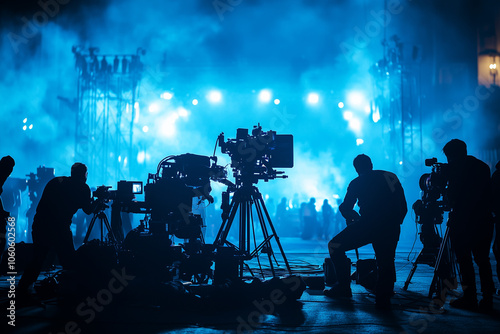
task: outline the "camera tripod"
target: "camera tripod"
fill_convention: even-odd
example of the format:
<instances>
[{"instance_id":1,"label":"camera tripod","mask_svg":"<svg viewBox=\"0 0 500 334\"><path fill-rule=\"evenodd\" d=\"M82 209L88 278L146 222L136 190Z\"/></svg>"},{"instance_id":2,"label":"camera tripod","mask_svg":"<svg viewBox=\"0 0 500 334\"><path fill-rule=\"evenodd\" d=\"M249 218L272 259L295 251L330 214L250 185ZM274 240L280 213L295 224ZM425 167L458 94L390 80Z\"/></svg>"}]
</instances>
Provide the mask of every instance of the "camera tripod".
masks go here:
<instances>
[{"instance_id":1,"label":"camera tripod","mask_svg":"<svg viewBox=\"0 0 500 334\"><path fill-rule=\"evenodd\" d=\"M103 242L104 238L104 231L103 229L105 224L107 231L108 229L108 236L111 242L116 242L116 238L115 238L113 233L108 219L104 211L109 206L105 205L97 210L94 214L94 215L91 220L85 237L82 244L86 244L94 226L97 219L99 219L100 227L100 239L101 243Z\"/></svg>"},{"instance_id":2,"label":"camera tripod","mask_svg":"<svg viewBox=\"0 0 500 334\"><path fill-rule=\"evenodd\" d=\"M229 214L224 217L222 224L214 241L214 245L228 245L234 248L239 259L238 263L239 277L243 277L244 261L258 257L259 253L267 253L273 277L276 277L273 261L279 266L271 246L271 240L274 238L278 246L289 274L292 275L291 270L287 259L260 192L255 185L245 185L237 189L234 194L228 209ZM239 211L239 248L227 240L228 235L238 211ZM256 241L255 228L253 216L253 208L254 206L264 239L257 247ZM255 249L251 250L251 237L253 236ZM271 230L273 234L269 234L268 226ZM259 266L263 275L259 259Z\"/></svg>"},{"instance_id":3,"label":"camera tripod","mask_svg":"<svg viewBox=\"0 0 500 334\"><path fill-rule=\"evenodd\" d=\"M451 248L449 237L449 227L448 223L445 232L440 244L439 248L435 247L424 247L420 252L416 259L405 283L403 289L406 291L415 272L418 264L426 264L434 268L434 272L429 291L428 297L431 298L434 294L439 295L444 290L451 287L457 275L457 266L454 253Z\"/></svg>"}]
</instances>

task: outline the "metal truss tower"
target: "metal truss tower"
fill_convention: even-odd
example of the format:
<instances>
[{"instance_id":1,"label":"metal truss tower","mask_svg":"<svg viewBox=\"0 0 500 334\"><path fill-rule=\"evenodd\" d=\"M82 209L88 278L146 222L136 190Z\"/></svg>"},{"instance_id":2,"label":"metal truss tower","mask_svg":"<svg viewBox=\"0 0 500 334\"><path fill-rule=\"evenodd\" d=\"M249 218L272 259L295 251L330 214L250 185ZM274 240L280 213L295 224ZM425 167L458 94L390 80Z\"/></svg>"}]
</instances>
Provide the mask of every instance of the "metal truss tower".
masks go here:
<instances>
[{"instance_id":1,"label":"metal truss tower","mask_svg":"<svg viewBox=\"0 0 500 334\"><path fill-rule=\"evenodd\" d=\"M410 62L404 62L402 58L402 45L397 36L392 36L388 42L384 42L385 50L384 58L380 60L370 69L374 84L374 101L372 107L373 118L381 124L382 134L386 156L395 163L397 168L409 161L422 161L422 121L421 116L419 63L417 58ZM417 57L414 49L414 58Z\"/></svg>"},{"instance_id":2,"label":"metal truss tower","mask_svg":"<svg viewBox=\"0 0 500 334\"><path fill-rule=\"evenodd\" d=\"M143 66L140 57L146 53L140 47L135 54L98 55L99 48L89 48L87 52L78 47L73 47L78 75L77 86L77 105L75 141L75 160L86 163L89 169L89 184L99 185L104 184L110 185L119 180L129 178L134 166L136 154L134 146L134 125L137 115L140 83Z\"/></svg>"}]
</instances>

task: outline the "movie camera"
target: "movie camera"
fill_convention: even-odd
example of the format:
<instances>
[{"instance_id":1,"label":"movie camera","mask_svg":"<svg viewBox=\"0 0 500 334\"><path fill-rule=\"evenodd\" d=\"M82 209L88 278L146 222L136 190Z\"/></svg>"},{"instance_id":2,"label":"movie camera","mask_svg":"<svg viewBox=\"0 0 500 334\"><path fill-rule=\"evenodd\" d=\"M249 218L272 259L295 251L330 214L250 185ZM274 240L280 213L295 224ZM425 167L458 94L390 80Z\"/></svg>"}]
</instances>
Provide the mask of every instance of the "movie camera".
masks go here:
<instances>
[{"instance_id":1,"label":"movie camera","mask_svg":"<svg viewBox=\"0 0 500 334\"><path fill-rule=\"evenodd\" d=\"M218 142L222 153L228 154L231 158L231 165L235 179L236 185L240 186L245 183L252 184L257 183L259 179L266 181L277 178L286 178L283 171L275 171L275 168L293 168L293 135L279 135L274 131L263 131L259 123L258 125L254 127L250 136L248 129L241 128L237 129L236 138L224 141L224 133L221 133L218 138Z\"/></svg>"},{"instance_id":2,"label":"movie camera","mask_svg":"<svg viewBox=\"0 0 500 334\"><path fill-rule=\"evenodd\" d=\"M425 159L425 165L432 168L431 173L426 173L421 176L419 182L420 189L422 190L422 198L416 201L412 207L416 215L417 223L421 224L421 228L420 239L425 248L440 248L441 240L436 230L435 225L442 224L444 211L449 211L449 207L447 199L448 171L448 164L437 162L437 158Z\"/></svg>"},{"instance_id":3,"label":"movie camera","mask_svg":"<svg viewBox=\"0 0 500 334\"><path fill-rule=\"evenodd\" d=\"M120 200L114 200L112 207L112 216L119 217L114 211L122 212L145 213L146 217L139 226L128 233L124 240L123 245L128 252L122 260L129 265L133 273L147 273L161 277L171 276L173 271L185 279L194 281L199 283L206 282L212 275L211 267L213 263L214 249L212 245L205 245L202 230L204 223L201 215L193 213L193 205L205 200L213 204L214 200L210 194L211 190L210 181L216 181L225 182L227 173L224 168L216 164L217 158L191 154L183 154L175 156L168 156L159 162L156 173L148 175L147 183L144 187L145 202L138 202L130 200L134 190L139 188L133 184L125 184L120 188L125 190L114 196ZM181 245L174 245L170 238L175 237L185 240Z\"/></svg>"},{"instance_id":4,"label":"movie camera","mask_svg":"<svg viewBox=\"0 0 500 334\"><path fill-rule=\"evenodd\" d=\"M416 270L418 264L426 264L434 268L434 274L429 291L430 299L434 293L439 294L443 289L446 281L451 282L456 276L456 266L454 260L454 256L448 241L449 237L449 227L448 225L442 238L436 226L443 223L443 212L451 210L448 199L449 164L439 162L435 158L425 160L425 165L432 168L431 173L426 173L421 176L419 182L420 189L422 190L422 198L416 201L412 207L416 216L416 221L421 227L420 237L423 247L414 263L403 288L406 291L411 279Z\"/></svg>"}]
</instances>

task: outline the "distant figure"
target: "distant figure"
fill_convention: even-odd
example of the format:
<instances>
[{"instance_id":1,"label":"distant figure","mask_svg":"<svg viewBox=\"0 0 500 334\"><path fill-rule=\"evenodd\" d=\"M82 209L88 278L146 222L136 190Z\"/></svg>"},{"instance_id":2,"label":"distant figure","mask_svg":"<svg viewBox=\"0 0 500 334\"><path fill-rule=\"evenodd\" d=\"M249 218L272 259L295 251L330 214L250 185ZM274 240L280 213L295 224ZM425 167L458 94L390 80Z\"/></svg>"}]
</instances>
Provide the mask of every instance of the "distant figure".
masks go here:
<instances>
[{"instance_id":1,"label":"distant figure","mask_svg":"<svg viewBox=\"0 0 500 334\"><path fill-rule=\"evenodd\" d=\"M353 162L354 167L359 176L350 182L345 198L339 209L343 216L348 222L346 228L331 240L328 245L330 254L334 265L338 281L331 289L325 289L324 294L333 298L352 296L350 285L350 269L351 263L345 252L371 243L375 252L378 270L378 279L376 289L376 307L383 309L391 309L390 299L392 295L396 276L395 271L395 252L400 233L400 226L407 212L407 205L403 189L396 175L390 172L379 170L374 170L371 160L367 155L361 154L356 157ZM353 208L357 201L359 208L359 214Z\"/></svg>"},{"instance_id":2,"label":"distant figure","mask_svg":"<svg viewBox=\"0 0 500 334\"><path fill-rule=\"evenodd\" d=\"M0 161L0 196L3 191L3 187L7 179L12 172L15 165L14 159L10 156L4 156ZM3 252L5 248L6 242L7 224L10 213L4 210L3 203L0 197L0 260Z\"/></svg>"},{"instance_id":3,"label":"distant figure","mask_svg":"<svg viewBox=\"0 0 500 334\"><path fill-rule=\"evenodd\" d=\"M500 230L499 232L500 226L500 161L495 165L496 169L492 176L493 194L493 211L495 215L495 239L493 247L493 251L496 259L496 265L497 279L500 280Z\"/></svg>"},{"instance_id":4,"label":"distant figure","mask_svg":"<svg viewBox=\"0 0 500 334\"><path fill-rule=\"evenodd\" d=\"M333 208L331 206L328 201L328 199L323 200L322 210L323 222L322 229L320 237L322 239L328 240L329 238L329 234L330 224L332 223L334 216Z\"/></svg>"},{"instance_id":5,"label":"distant figure","mask_svg":"<svg viewBox=\"0 0 500 334\"><path fill-rule=\"evenodd\" d=\"M57 177L48 182L37 207L32 229L34 252L33 258L22 276L18 286L18 291L21 295L26 294L31 286L37 279L42 267L44 260L51 249L55 249L60 262L64 269L71 268L75 251L70 227L73 216L78 209L82 209L86 214L90 214L94 211L97 201L93 205L90 188L86 183L87 177L87 167L81 163L76 163L71 167L71 177Z\"/></svg>"},{"instance_id":6,"label":"distant figure","mask_svg":"<svg viewBox=\"0 0 500 334\"><path fill-rule=\"evenodd\" d=\"M332 235L334 236L338 234L346 225L346 222L341 213L339 209L339 203L338 205L339 200L335 200L337 201L337 209L335 213L334 211L333 222Z\"/></svg>"},{"instance_id":7,"label":"distant figure","mask_svg":"<svg viewBox=\"0 0 500 334\"><path fill-rule=\"evenodd\" d=\"M286 197L283 197L276 207L275 222L276 227L279 231L280 230L287 224L288 202Z\"/></svg>"},{"instance_id":8,"label":"distant figure","mask_svg":"<svg viewBox=\"0 0 500 334\"><path fill-rule=\"evenodd\" d=\"M317 235L318 231L317 214L315 203L316 202L315 198L311 198L309 202L304 206L302 210L303 222L302 239L309 240L313 237Z\"/></svg>"},{"instance_id":9,"label":"distant figure","mask_svg":"<svg viewBox=\"0 0 500 334\"><path fill-rule=\"evenodd\" d=\"M493 306L492 296L495 291L492 276L492 270L489 256L494 227L491 212L491 188L490 169L485 163L472 156L468 156L466 143L457 139L453 139L444 146L443 151L447 158L449 165L449 173L448 194L451 210L448 223L452 248L455 252L460 271L463 296L450 302L450 306L463 309L476 310L478 307L474 267L472 259L473 257L479 268L479 273L483 298L478 305L483 310L490 310Z\"/></svg>"}]
</instances>

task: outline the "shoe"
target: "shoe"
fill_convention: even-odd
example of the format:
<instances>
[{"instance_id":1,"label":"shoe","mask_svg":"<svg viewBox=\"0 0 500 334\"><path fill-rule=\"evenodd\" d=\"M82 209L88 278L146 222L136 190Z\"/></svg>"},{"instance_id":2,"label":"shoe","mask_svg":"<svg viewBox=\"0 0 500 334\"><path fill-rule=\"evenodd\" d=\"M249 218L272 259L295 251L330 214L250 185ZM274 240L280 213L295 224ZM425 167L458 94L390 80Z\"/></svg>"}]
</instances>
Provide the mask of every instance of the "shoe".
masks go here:
<instances>
[{"instance_id":1,"label":"shoe","mask_svg":"<svg viewBox=\"0 0 500 334\"><path fill-rule=\"evenodd\" d=\"M352 296L352 291L350 287L351 286L342 286L338 284L333 285L330 289L324 289L323 292L324 295L331 298L351 298Z\"/></svg>"},{"instance_id":2,"label":"shoe","mask_svg":"<svg viewBox=\"0 0 500 334\"><path fill-rule=\"evenodd\" d=\"M454 300L450 301L450 306L454 308L466 310L474 311L478 310L478 302L476 297L469 297L463 296Z\"/></svg>"}]
</instances>

